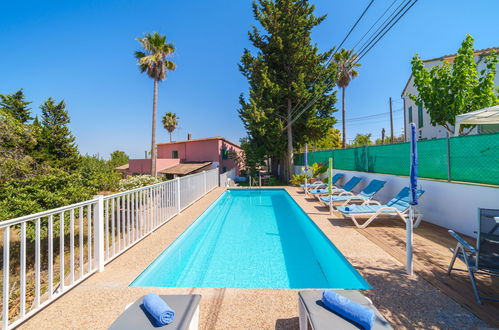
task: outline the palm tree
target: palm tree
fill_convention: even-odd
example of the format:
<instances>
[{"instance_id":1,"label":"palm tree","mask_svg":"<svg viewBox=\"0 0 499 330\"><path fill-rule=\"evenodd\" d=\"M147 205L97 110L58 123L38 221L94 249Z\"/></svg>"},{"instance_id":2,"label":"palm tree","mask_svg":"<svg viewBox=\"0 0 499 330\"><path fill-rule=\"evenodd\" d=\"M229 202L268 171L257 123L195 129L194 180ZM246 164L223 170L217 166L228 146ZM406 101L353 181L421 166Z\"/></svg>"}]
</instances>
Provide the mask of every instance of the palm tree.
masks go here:
<instances>
[{"instance_id":1,"label":"palm tree","mask_svg":"<svg viewBox=\"0 0 499 330\"><path fill-rule=\"evenodd\" d=\"M177 127L179 123L179 119L180 119L175 113L167 112L162 118L162 122L164 127L169 133L170 138L170 142L172 142L172 133Z\"/></svg>"},{"instance_id":2,"label":"palm tree","mask_svg":"<svg viewBox=\"0 0 499 330\"><path fill-rule=\"evenodd\" d=\"M352 50L341 49L340 51L334 54L334 60L337 66L337 83L338 87L342 89L342 148L345 148L346 144L346 119L345 115L346 111L345 102L345 91L351 80L358 76L358 72L355 68L362 66L354 61L357 56Z\"/></svg>"},{"instance_id":3,"label":"palm tree","mask_svg":"<svg viewBox=\"0 0 499 330\"><path fill-rule=\"evenodd\" d=\"M136 51L135 53L141 73L146 72L148 76L154 80L153 112L152 123L151 160L151 175L156 176L156 161L157 157L156 142L156 128L157 104L158 82L166 80L166 72L168 71L175 70L176 66L175 63L167 59L169 57L174 53L175 49L174 44L166 42L166 37L156 32L152 33L153 34L148 33L142 38L137 38L143 49L142 51Z\"/></svg>"}]
</instances>

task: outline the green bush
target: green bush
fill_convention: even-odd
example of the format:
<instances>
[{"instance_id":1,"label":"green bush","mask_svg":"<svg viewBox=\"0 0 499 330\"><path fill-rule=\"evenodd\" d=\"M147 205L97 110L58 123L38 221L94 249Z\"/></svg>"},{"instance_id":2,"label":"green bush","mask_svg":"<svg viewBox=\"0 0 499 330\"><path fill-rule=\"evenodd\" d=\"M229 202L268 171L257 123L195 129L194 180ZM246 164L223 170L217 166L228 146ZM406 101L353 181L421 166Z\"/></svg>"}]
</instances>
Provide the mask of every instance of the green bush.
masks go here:
<instances>
[{"instance_id":1,"label":"green bush","mask_svg":"<svg viewBox=\"0 0 499 330\"><path fill-rule=\"evenodd\" d=\"M118 187L121 178L120 174L114 171L112 165L108 162L95 156L87 156L81 156L81 162L76 172L80 174L91 188L95 189L98 191L116 191Z\"/></svg>"},{"instance_id":2,"label":"green bush","mask_svg":"<svg viewBox=\"0 0 499 330\"><path fill-rule=\"evenodd\" d=\"M85 180L80 174L69 174L64 171L52 169L47 173L35 176L22 180L12 180L0 187L0 220L5 220L35 213L91 199L98 190L87 185ZM28 222L27 231L27 237L32 241L35 236L35 232L34 222ZM44 237L46 228L45 223L47 219L43 219L42 224L42 237Z\"/></svg>"},{"instance_id":3,"label":"green bush","mask_svg":"<svg viewBox=\"0 0 499 330\"><path fill-rule=\"evenodd\" d=\"M164 181L163 179L159 177L155 177L148 175L139 175L135 176L131 176L121 180L119 183L119 191L124 191L131 190L150 185L162 182Z\"/></svg>"},{"instance_id":4,"label":"green bush","mask_svg":"<svg viewBox=\"0 0 499 330\"><path fill-rule=\"evenodd\" d=\"M295 186L299 186L300 184L304 184L306 175L304 174L294 174L296 175L292 175L292 177L290 181L291 184ZM311 178L307 176L307 179L309 179Z\"/></svg>"}]
</instances>

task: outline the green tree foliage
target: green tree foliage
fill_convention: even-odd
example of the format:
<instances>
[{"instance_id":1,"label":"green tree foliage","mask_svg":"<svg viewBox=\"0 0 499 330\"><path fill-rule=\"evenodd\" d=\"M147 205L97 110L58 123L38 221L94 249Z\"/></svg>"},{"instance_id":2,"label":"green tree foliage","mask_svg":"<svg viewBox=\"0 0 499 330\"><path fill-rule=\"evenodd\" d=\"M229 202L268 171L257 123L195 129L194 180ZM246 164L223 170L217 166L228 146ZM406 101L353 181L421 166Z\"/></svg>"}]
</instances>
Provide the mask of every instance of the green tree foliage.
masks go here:
<instances>
[{"instance_id":1,"label":"green tree foliage","mask_svg":"<svg viewBox=\"0 0 499 330\"><path fill-rule=\"evenodd\" d=\"M309 144L309 148L312 150L322 150L335 149L340 147L341 145L341 134L339 129L331 128L329 128L323 137L316 141Z\"/></svg>"},{"instance_id":2,"label":"green tree foliage","mask_svg":"<svg viewBox=\"0 0 499 330\"><path fill-rule=\"evenodd\" d=\"M455 117L460 114L470 112L495 105L499 102L498 91L494 84L498 59L496 55L480 56L477 63L474 58L473 38L468 34L460 47L452 64L448 62L434 66L430 69L425 68L424 63L417 53L412 60L412 74L414 78L414 85L418 91L418 95L410 95L417 105L425 108L430 116L432 126L440 125L446 128L450 133L454 134ZM485 64L485 69L479 72L478 65L482 60Z\"/></svg>"},{"instance_id":3,"label":"green tree foliage","mask_svg":"<svg viewBox=\"0 0 499 330\"><path fill-rule=\"evenodd\" d=\"M138 65L140 69L141 73L146 73L154 82L153 114L152 118L151 165L151 174L156 177L156 161L157 157L156 142L156 127L157 105L158 81L165 81L167 71L175 70L176 64L167 58L174 54L175 48L173 44L166 41L166 36L165 36L155 32L151 34L146 34L144 38L137 38L136 40L140 42L143 50L135 52L135 56L138 61Z\"/></svg>"},{"instance_id":4,"label":"green tree foliage","mask_svg":"<svg viewBox=\"0 0 499 330\"><path fill-rule=\"evenodd\" d=\"M0 220L4 220L27 215L58 207L75 203L91 198L98 190L93 187L89 186L83 177L77 173L70 174L62 170L56 169L50 169L48 172L21 180L12 180L0 186ZM28 222L28 237L34 239L34 222Z\"/></svg>"},{"instance_id":5,"label":"green tree foliage","mask_svg":"<svg viewBox=\"0 0 499 330\"><path fill-rule=\"evenodd\" d=\"M337 66L337 83L338 87L342 89L342 132L343 136L342 143L342 147L345 148L346 144L346 102L345 98L346 88L350 84L351 80L358 76L358 72L355 68L360 67L360 64L354 61L357 56L352 50L341 49L340 51L334 54L334 60Z\"/></svg>"},{"instance_id":6,"label":"green tree foliage","mask_svg":"<svg viewBox=\"0 0 499 330\"><path fill-rule=\"evenodd\" d=\"M116 191L121 178L121 174L114 171L114 167L111 165L111 161L107 161L96 156L84 155L86 156L81 156L81 160L76 173L79 173L84 180L86 185L97 191Z\"/></svg>"},{"instance_id":7,"label":"green tree foliage","mask_svg":"<svg viewBox=\"0 0 499 330\"><path fill-rule=\"evenodd\" d=\"M109 166L113 169L120 166L127 164L128 164L129 160L129 157L124 151L116 150L110 154Z\"/></svg>"},{"instance_id":8,"label":"green tree foliage","mask_svg":"<svg viewBox=\"0 0 499 330\"><path fill-rule=\"evenodd\" d=\"M372 143L371 138L372 134L370 133L366 134L357 134L353 142L352 146L360 146L371 145Z\"/></svg>"},{"instance_id":9,"label":"green tree foliage","mask_svg":"<svg viewBox=\"0 0 499 330\"><path fill-rule=\"evenodd\" d=\"M36 136L33 126L24 124L12 116L10 112L0 108L0 185L10 180L19 179L24 179L36 172L37 165L31 154L32 146L37 143Z\"/></svg>"},{"instance_id":10,"label":"green tree foliage","mask_svg":"<svg viewBox=\"0 0 499 330\"><path fill-rule=\"evenodd\" d=\"M19 120L23 125L32 119L30 112L30 108L28 107L31 102L26 101L24 93L22 89L21 89L13 93L5 95L0 94L0 108L6 111L12 115L15 119Z\"/></svg>"},{"instance_id":11,"label":"green tree foliage","mask_svg":"<svg viewBox=\"0 0 499 330\"><path fill-rule=\"evenodd\" d=\"M81 158L74 143L74 139L67 125L69 121L69 116L63 101L58 103L49 98L42 106L42 122L35 117L33 123L26 123L4 107L0 108L0 221L30 214L90 199L99 191L108 190L116 190L121 176L113 171L113 161L119 162L128 157L122 152L116 151L108 162L97 157L85 156ZM34 222L28 222L28 237L33 238Z\"/></svg>"},{"instance_id":12,"label":"green tree foliage","mask_svg":"<svg viewBox=\"0 0 499 330\"><path fill-rule=\"evenodd\" d=\"M311 30L325 20L325 16L316 17L313 13L315 9L307 0L258 0L253 3L253 13L261 28L253 27L249 34L249 38L256 51L253 55L248 48L244 50L239 67L242 74L248 79L249 91L247 98L241 95L239 114L247 131L248 136L247 143L254 145L244 150L254 155L259 154L272 159L274 174L278 163L285 169L285 177L290 179L293 149L307 142L319 141L335 122L334 116L336 96L331 83L336 76L336 66L326 66L328 59L332 54L332 50L321 53L311 40ZM307 101L317 96L317 102L298 117L300 111ZM299 109L294 109L301 102Z\"/></svg>"},{"instance_id":13,"label":"green tree foliage","mask_svg":"<svg viewBox=\"0 0 499 330\"><path fill-rule=\"evenodd\" d=\"M266 165L264 161L265 161L266 157L266 152L263 146L257 144L250 141L248 137L240 139L240 145L243 151L240 155L233 155L233 160L235 160L242 170L248 174L253 175L257 173L258 169Z\"/></svg>"},{"instance_id":14,"label":"green tree foliage","mask_svg":"<svg viewBox=\"0 0 499 330\"><path fill-rule=\"evenodd\" d=\"M77 147L75 143L75 138L72 134L68 126L70 119L64 100L57 103L54 99L49 98L41 105L42 117L42 139L40 142L43 156L52 166L69 170L73 170L77 168L79 163L79 155Z\"/></svg>"},{"instance_id":15,"label":"green tree foliage","mask_svg":"<svg viewBox=\"0 0 499 330\"><path fill-rule=\"evenodd\" d=\"M168 132L169 134L170 142L172 142L172 134L173 132L177 127L179 123L179 119L180 119L176 114L171 112L167 112L162 118L162 123L164 127Z\"/></svg>"},{"instance_id":16,"label":"green tree foliage","mask_svg":"<svg viewBox=\"0 0 499 330\"><path fill-rule=\"evenodd\" d=\"M375 141L375 143L376 145L389 144L391 143L390 137L387 137L385 136L383 141L381 138L377 138Z\"/></svg>"}]
</instances>

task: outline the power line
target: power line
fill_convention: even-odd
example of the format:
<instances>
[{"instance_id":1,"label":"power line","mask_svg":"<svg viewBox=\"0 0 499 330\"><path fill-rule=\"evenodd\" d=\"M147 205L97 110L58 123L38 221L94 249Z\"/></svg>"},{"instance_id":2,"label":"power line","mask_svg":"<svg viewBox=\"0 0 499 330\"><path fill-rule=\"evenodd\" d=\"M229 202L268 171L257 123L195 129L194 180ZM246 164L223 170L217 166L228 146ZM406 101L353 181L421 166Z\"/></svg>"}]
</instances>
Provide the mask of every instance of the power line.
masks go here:
<instances>
[{"instance_id":1,"label":"power line","mask_svg":"<svg viewBox=\"0 0 499 330\"><path fill-rule=\"evenodd\" d=\"M394 0L391 4L376 21L371 27L359 40L352 48L352 52L358 45L366 36L374 27L389 10L398 0Z\"/></svg>"},{"instance_id":2,"label":"power line","mask_svg":"<svg viewBox=\"0 0 499 330\"><path fill-rule=\"evenodd\" d=\"M349 121L353 121L364 120L368 119L381 117L389 115L390 112L385 112L381 113L370 115L359 117L349 119ZM392 112L395 113L403 111L403 109L397 109Z\"/></svg>"},{"instance_id":3,"label":"power line","mask_svg":"<svg viewBox=\"0 0 499 330\"><path fill-rule=\"evenodd\" d=\"M358 24L371 6L374 2L374 0L371 0L367 7L364 10L360 16L343 39L338 47L336 47L334 51L328 59L325 65L327 67L329 66L334 56L348 38ZM291 117L292 117L301 104L303 97L300 97L299 101L297 103L291 110ZM316 82L318 78L316 75L312 83L312 87Z\"/></svg>"},{"instance_id":4,"label":"power line","mask_svg":"<svg viewBox=\"0 0 499 330\"><path fill-rule=\"evenodd\" d=\"M400 15L398 17L393 23L368 49L359 57L355 62L354 58L355 63L359 62L378 42L382 39L403 16L416 4L418 0L414 0L406 10ZM410 2L410 1L400 10L402 11ZM395 18L394 16L390 22Z\"/></svg>"},{"instance_id":5,"label":"power line","mask_svg":"<svg viewBox=\"0 0 499 330\"><path fill-rule=\"evenodd\" d=\"M361 51L365 48L367 44L371 41L374 35L378 34L378 32L382 29L386 28L388 20L390 20L394 15L400 8L404 3L404 2L408 2L412 0L402 0L400 4L393 10L378 28L374 31L360 47ZM377 23L374 23L369 30L372 30L376 24Z\"/></svg>"},{"instance_id":6,"label":"power line","mask_svg":"<svg viewBox=\"0 0 499 330\"><path fill-rule=\"evenodd\" d=\"M343 44L347 39L358 24L370 7L373 4L374 0L371 0L370 2L361 15L357 20L350 30L349 31L343 40L337 48L338 49L340 49Z\"/></svg>"},{"instance_id":7,"label":"power line","mask_svg":"<svg viewBox=\"0 0 499 330\"><path fill-rule=\"evenodd\" d=\"M362 49L361 51L363 52L362 56L354 58L354 62L356 63L362 59L381 39L385 36L387 32L391 30L396 23L411 9L418 0L414 0L410 6L400 15L399 15L407 6L412 0L408 0L402 9L398 11L396 15L383 28L367 45L368 49ZM298 115L287 124L286 128L293 123L307 110L317 101L320 96L321 95L317 95L300 111ZM383 30L387 30L386 31L371 45L372 41L376 39ZM386 29L386 28L398 15L398 17L393 24ZM403 4L401 3L394 12ZM388 17L394 16L393 14ZM324 89L322 93L326 90ZM385 20L384 24L387 21ZM327 85L330 86L330 83Z\"/></svg>"}]
</instances>

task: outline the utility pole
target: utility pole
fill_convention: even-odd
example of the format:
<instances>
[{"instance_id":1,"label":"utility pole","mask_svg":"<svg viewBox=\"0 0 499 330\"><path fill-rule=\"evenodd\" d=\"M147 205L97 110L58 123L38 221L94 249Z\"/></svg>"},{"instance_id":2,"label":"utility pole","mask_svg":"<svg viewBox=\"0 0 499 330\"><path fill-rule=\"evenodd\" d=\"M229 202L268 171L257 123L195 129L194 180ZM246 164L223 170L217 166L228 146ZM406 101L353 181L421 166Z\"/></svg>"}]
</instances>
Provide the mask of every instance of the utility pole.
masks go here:
<instances>
[{"instance_id":1,"label":"utility pole","mask_svg":"<svg viewBox=\"0 0 499 330\"><path fill-rule=\"evenodd\" d=\"M393 120L392 103L392 99L393 98L389 97L390 116L390 141L392 145L394 142L394 137L393 124Z\"/></svg>"},{"instance_id":2,"label":"utility pole","mask_svg":"<svg viewBox=\"0 0 499 330\"><path fill-rule=\"evenodd\" d=\"M381 144L383 145L385 140L384 141L385 137L385 128L382 128L381 137L381 142L382 140Z\"/></svg>"}]
</instances>

